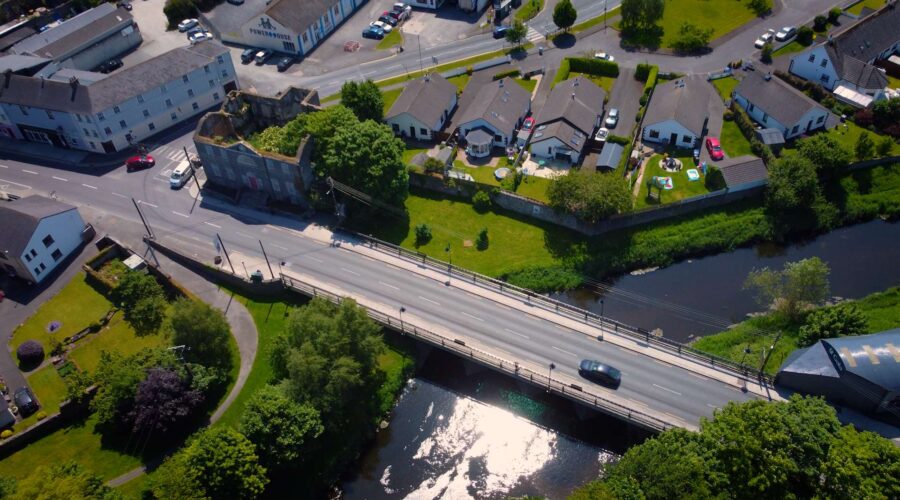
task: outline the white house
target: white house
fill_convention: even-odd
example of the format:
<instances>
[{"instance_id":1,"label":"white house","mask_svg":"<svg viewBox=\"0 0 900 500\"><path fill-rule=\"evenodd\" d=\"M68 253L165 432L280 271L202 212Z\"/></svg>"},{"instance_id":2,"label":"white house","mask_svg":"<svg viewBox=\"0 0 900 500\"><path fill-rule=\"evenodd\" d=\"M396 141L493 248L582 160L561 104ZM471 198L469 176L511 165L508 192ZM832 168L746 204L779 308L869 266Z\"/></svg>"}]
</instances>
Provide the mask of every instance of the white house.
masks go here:
<instances>
[{"instance_id":1,"label":"white house","mask_svg":"<svg viewBox=\"0 0 900 500\"><path fill-rule=\"evenodd\" d=\"M559 83L553 88L536 120L537 127L532 135L530 150L533 155L551 158L565 159L572 163L578 162L586 144L598 127L602 119L605 96L604 90L586 78L576 77Z\"/></svg>"},{"instance_id":2,"label":"white house","mask_svg":"<svg viewBox=\"0 0 900 500\"><path fill-rule=\"evenodd\" d=\"M385 120L392 128L395 134L417 140L429 141L434 138L433 134L441 131L457 104L457 87L438 74L434 73L419 78L408 84L394 103L386 115Z\"/></svg>"},{"instance_id":3,"label":"white house","mask_svg":"<svg viewBox=\"0 0 900 500\"><path fill-rule=\"evenodd\" d=\"M0 77L0 136L99 153L110 153L126 149L148 137L199 114L222 101L229 91L237 89L238 83L229 50L217 42L205 41L194 45L177 48L148 60L107 75L66 69L60 70L46 78L6 73Z\"/></svg>"},{"instance_id":4,"label":"white house","mask_svg":"<svg viewBox=\"0 0 900 500\"><path fill-rule=\"evenodd\" d=\"M341 23L353 13L366 0L273 0L261 14L253 17L242 25L238 35L223 31L221 35L223 41L233 42L256 47L271 49L278 52L301 56L309 53Z\"/></svg>"},{"instance_id":5,"label":"white house","mask_svg":"<svg viewBox=\"0 0 900 500\"><path fill-rule=\"evenodd\" d=\"M700 77L690 77L672 81L656 87L645 112L642 141L661 143L683 148L694 148L705 134L708 121L712 113L722 114L723 110L722 102L710 84Z\"/></svg>"},{"instance_id":6,"label":"white house","mask_svg":"<svg viewBox=\"0 0 900 500\"><path fill-rule=\"evenodd\" d=\"M82 244L82 234L86 225L75 207L43 196L34 195L11 202L0 204L0 269L33 283L41 282L71 253Z\"/></svg>"},{"instance_id":7,"label":"white house","mask_svg":"<svg viewBox=\"0 0 900 500\"><path fill-rule=\"evenodd\" d=\"M483 85L469 104L459 121L458 129L460 138L464 138L468 146L469 154L478 157L488 156L493 147L506 147L513 144L516 130L530 111L531 97L527 91L516 83L503 78Z\"/></svg>"},{"instance_id":8,"label":"white house","mask_svg":"<svg viewBox=\"0 0 900 500\"><path fill-rule=\"evenodd\" d=\"M790 139L815 130L825 128L828 122L829 111L801 92L779 78L768 75L761 75L755 72L749 72L733 91L733 98L761 127L779 130L785 139Z\"/></svg>"}]
</instances>

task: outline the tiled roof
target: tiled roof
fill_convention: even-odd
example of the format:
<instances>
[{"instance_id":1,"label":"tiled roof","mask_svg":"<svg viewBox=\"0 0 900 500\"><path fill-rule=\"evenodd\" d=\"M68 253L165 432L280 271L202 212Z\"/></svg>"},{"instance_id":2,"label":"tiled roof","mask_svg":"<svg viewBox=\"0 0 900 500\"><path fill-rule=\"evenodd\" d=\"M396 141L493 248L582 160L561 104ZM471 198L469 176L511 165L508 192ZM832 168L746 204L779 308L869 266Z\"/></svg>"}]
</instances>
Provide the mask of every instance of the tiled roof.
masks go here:
<instances>
[{"instance_id":1,"label":"tiled roof","mask_svg":"<svg viewBox=\"0 0 900 500\"><path fill-rule=\"evenodd\" d=\"M644 118L644 124L650 125L670 120L675 120L697 136L701 135L708 116L709 99L718 99L718 96L713 94L713 88L709 83L698 77L689 77L676 80L657 86L652 96Z\"/></svg>"},{"instance_id":2,"label":"tiled roof","mask_svg":"<svg viewBox=\"0 0 900 500\"><path fill-rule=\"evenodd\" d=\"M390 119L406 112L424 125L431 126L438 122L445 110L449 110L456 96L457 87L438 74L432 74L425 77L419 78L408 84L394 103L384 119Z\"/></svg>"},{"instance_id":3,"label":"tiled roof","mask_svg":"<svg viewBox=\"0 0 900 500\"><path fill-rule=\"evenodd\" d=\"M717 162L716 166L721 170L727 186L734 187L743 184L754 182L768 178L768 172L764 161L760 158L754 156L747 155L743 156L730 158Z\"/></svg>"},{"instance_id":4,"label":"tiled roof","mask_svg":"<svg viewBox=\"0 0 900 500\"><path fill-rule=\"evenodd\" d=\"M0 236L0 251L8 255L18 257L22 254L41 220L47 217L75 209L75 207L43 196L33 195L12 202L0 203Z\"/></svg>"},{"instance_id":5,"label":"tiled roof","mask_svg":"<svg viewBox=\"0 0 900 500\"><path fill-rule=\"evenodd\" d=\"M741 95L756 107L760 109L786 127L789 128L797 124L802 117L813 108L823 108L813 100L801 92L777 77L772 76L768 78L755 72L748 72L735 89L735 93Z\"/></svg>"},{"instance_id":6,"label":"tiled roof","mask_svg":"<svg viewBox=\"0 0 900 500\"><path fill-rule=\"evenodd\" d=\"M505 78L487 83L481 87L473 100L466 109L459 123L464 124L482 118L499 131L511 132L518 120L526 114L530 106L530 93L513 81Z\"/></svg>"}]
</instances>

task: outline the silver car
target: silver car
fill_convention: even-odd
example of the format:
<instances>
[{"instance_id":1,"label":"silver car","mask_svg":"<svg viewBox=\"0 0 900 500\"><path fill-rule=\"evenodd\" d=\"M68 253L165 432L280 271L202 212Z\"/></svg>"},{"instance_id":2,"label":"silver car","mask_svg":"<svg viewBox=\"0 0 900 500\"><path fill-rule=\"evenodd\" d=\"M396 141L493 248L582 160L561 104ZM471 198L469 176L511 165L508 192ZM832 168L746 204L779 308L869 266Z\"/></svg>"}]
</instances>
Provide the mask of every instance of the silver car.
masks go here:
<instances>
[{"instance_id":1,"label":"silver car","mask_svg":"<svg viewBox=\"0 0 900 500\"><path fill-rule=\"evenodd\" d=\"M611 108L609 111L607 116L605 120L605 123L608 128L614 128L617 124L619 117L619 110L616 108Z\"/></svg>"}]
</instances>

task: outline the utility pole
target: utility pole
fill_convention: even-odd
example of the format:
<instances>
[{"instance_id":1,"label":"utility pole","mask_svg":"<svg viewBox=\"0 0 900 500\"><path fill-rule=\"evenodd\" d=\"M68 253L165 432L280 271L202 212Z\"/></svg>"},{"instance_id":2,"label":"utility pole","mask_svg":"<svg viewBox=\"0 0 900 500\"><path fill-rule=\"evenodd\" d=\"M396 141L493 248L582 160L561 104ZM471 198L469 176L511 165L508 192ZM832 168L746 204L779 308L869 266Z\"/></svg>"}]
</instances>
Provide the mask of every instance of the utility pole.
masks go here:
<instances>
[{"instance_id":1,"label":"utility pole","mask_svg":"<svg viewBox=\"0 0 900 500\"><path fill-rule=\"evenodd\" d=\"M223 241L218 233L216 233L216 236L221 246L222 250L225 255L227 262L228 262L232 272L232 274L236 274L236 273L233 266Z\"/></svg>"},{"instance_id":2,"label":"utility pole","mask_svg":"<svg viewBox=\"0 0 900 500\"><path fill-rule=\"evenodd\" d=\"M424 73L424 71L422 61L421 47L420 40L420 36L418 33L416 34L418 49L418 54L420 66L420 72Z\"/></svg>"},{"instance_id":3,"label":"utility pole","mask_svg":"<svg viewBox=\"0 0 900 500\"><path fill-rule=\"evenodd\" d=\"M273 270L268 258L265 250L261 241L262 240L258 240L263 254L273 280L275 279Z\"/></svg>"},{"instance_id":4,"label":"utility pole","mask_svg":"<svg viewBox=\"0 0 900 500\"><path fill-rule=\"evenodd\" d=\"M186 146L183 146L183 149L186 156L186 160L188 161L189 165L192 175L194 178L199 188L199 182L196 177L196 172L194 168L193 163L191 160L191 158Z\"/></svg>"},{"instance_id":5,"label":"utility pole","mask_svg":"<svg viewBox=\"0 0 900 500\"><path fill-rule=\"evenodd\" d=\"M552 374L552 370L556 368L556 367L555 363L551 362L549 365L548 379L548 383L547 392L550 392L551 388Z\"/></svg>"},{"instance_id":6,"label":"utility pole","mask_svg":"<svg viewBox=\"0 0 900 500\"><path fill-rule=\"evenodd\" d=\"M607 0L604 0L604 31L606 30L607 26Z\"/></svg>"},{"instance_id":7,"label":"utility pole","mask_svg":"<svg viewBox=\"0 0 900 500\"><path fill-rule=\"evenodd\" d=\"M452 276L452 255L451 246L449 242L445 248L445 252L447 252L449 257L448 272L448 280L446 284L447 286L451 286Z\"/></svg>"},{"instance_id":8,"label":"utility pole","mask_svg":"<svg viewBox=\"0 0 900 500\"><path fill-rule=\"evenodd\" d=\"M156 239L146 220L136 200L132 197L132 201L138 213L141 220L144 225L150 239Z\"/></svg>"},{"instance_id":9,"label":"utility pole","mask_svg":"<svg viewBox=\"0 0 900 500\"><path fill-rule=\"evenodd\" d=\"M779 340L783 333L783 331L779 330L774 341L770 347L768 352L764 357L762 364L759 369L760 373L764 373L765 367Z\"/></svg>"}]
</instances>

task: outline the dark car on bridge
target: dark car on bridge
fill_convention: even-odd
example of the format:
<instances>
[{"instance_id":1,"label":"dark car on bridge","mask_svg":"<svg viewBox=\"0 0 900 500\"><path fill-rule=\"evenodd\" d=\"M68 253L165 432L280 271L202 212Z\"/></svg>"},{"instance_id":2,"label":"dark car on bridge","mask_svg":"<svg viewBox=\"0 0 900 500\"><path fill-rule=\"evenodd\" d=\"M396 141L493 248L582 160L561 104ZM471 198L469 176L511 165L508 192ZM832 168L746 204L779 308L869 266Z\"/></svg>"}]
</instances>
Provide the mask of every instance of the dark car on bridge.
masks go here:
<instances>
[{"instance_id":1,"label":"dark car on bridge","mask_svg":"<svg viewBox=\"0 0 900 500\"><path fill-rule=\"evenodd\" d=\"M587 359L582 361L579 367L579 375L594 382L614 388L617 388L621 382L621 372L615 368L597 361Z\"/></svg>"}]
</instances>

